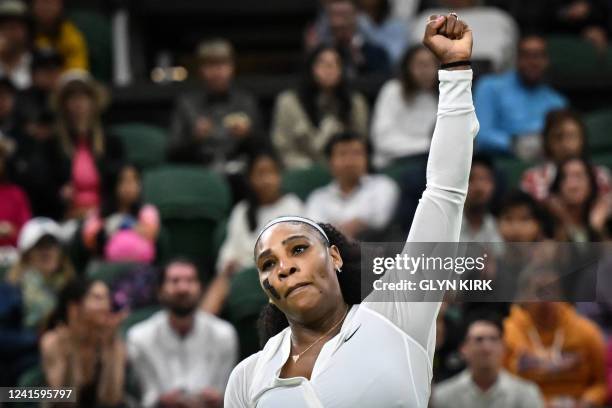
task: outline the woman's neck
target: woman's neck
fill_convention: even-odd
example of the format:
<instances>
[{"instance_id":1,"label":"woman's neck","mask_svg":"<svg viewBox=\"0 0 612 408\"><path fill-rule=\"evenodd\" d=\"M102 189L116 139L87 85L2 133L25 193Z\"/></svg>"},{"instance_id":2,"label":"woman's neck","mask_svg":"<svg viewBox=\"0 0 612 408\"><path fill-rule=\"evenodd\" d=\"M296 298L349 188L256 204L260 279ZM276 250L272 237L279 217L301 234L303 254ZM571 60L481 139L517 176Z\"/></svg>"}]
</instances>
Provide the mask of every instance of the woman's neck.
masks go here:
<instances>
[{"instance_id":1,"label":"woman's neck","mask_svg":"<svg viewBox=\"0 0 612 408\"><path fill-rule=\"evenodd\" d=\"M334 328L329 334L329 337L339 333L342 323L338 323L345 317L348 312L349 306L343 302L330 313L324 313L322 317L312 322L304 323L289 320L294 344L304 347L307 347L329 331Z\"/></svg>"},{"instance_id":2,"label":"woman's neck","mask_svg":"<svg viewBox=\"0 0 612 408\"><path fill-rule=\"evenodd\" d=\"M582 226L584 223L582 206L578 205L572 205L566 204L567 211L568 217L568 221L573 225L578 226Z\"/></svg>"}]
</instances>

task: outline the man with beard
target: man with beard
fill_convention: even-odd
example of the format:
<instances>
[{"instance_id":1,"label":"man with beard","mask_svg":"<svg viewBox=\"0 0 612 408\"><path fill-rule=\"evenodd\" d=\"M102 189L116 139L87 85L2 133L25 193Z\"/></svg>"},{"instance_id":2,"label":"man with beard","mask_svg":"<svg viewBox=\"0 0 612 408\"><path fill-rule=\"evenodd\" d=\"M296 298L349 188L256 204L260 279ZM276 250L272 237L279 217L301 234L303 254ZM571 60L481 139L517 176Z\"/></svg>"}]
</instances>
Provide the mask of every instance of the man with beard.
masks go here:
<instances>
[{"instance_id":1,"label":"man with beard","mask_svg":"<svg viewBox=\"0 0 612 408\"><path fill-rule=\"evenodd\" d=\"M138 380L142 396L141 405L145 407L221 407L225 388L231 371L237 360L237 336L232 326L228 323L202 311L198 308L203 290L196 266L191 261L184 259L176 259L169 262L161 272L159 283L159 299L164 308L148 319L134 326L127 334L129 360Z\"/></svg>"}]
</instances>

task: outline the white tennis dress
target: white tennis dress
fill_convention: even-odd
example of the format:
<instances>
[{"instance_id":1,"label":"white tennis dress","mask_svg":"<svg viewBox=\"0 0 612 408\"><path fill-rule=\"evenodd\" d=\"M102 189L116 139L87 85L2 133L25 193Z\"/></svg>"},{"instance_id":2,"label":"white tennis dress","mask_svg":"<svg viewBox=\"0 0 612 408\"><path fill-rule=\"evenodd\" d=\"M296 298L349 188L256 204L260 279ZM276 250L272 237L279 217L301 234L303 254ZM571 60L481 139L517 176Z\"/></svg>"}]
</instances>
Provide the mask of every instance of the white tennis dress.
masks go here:
<instances>
[{"instance_id":1,"label":"white tennis dress","mask_svg":"<svg viewBox=\"0 0 612 408\"><path fill-rule=\"evenodd\" d=\"M405 292L396 291L391 302L368 302L367 297L362 304L352 306L338 334L325 343L316 360L310 380L302 377L279 378L281 369L289 357L291 345L289 327L269 340L262 350L242 361L232 372L225 395L225 407L298 408L347 408L426 407L429 399L435 341L436 318L440 302L410 302ZM407 242L407 248L413 242L455 242L459 240L463 206L467 190L474 138L479 128L473 105L471 92L472 70L447 71L439 70L440 92L437 121L432 140L427 171L427 187L419 203ZM394 282L396 272L390 270L384 277Z\"/></svg>"}]
</instances>

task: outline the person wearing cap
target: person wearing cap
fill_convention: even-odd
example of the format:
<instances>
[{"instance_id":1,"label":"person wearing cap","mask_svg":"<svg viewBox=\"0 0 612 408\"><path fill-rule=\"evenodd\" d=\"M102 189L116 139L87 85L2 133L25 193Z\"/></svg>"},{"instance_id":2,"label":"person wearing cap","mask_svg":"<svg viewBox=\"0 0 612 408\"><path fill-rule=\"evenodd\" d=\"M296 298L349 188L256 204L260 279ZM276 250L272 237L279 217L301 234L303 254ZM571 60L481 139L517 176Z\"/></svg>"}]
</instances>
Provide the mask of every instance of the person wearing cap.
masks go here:
<instances>
[{"instance_id":1,"label":"person wearing cap","mask_svg":"<svg viewBox=\"0 0 612 408\"><path fill-rule=\"evenodd\" d=\"M70 169L71 179L62 189L62 196L67 205L66 217L81 219L90 211L98 208L101 200L100 194L101 182L104 173L116 171L121 164L123 157L123 146L119 140L105 131L100 116L109 103L109 95L106 89L84 70L71 70L62 75L58 88L51 98L51 104L57 113L56 126L59 140L64 154L71 162Z\"/></svg>"},{"instance_id":2,"label":"person wearing cap","mask_svg":"<svg viewBox=\"0 0 612 408\"><path fill-rule=\"evenodd\" d=\"M31 22L28 16L27 4L20 0L5 0L0 3L0 76L5 76L10 78L18 89L26 89L31 83L31 75L30 66L31 56L29 46L30 27Z\"/></svg>"},{"instance_id":3,"label":"person wearing cap","mask_svg":"<svg viewBox=\"0 0 612 408\"><path fill-rule=\"evenodd\" d=\"M9 156L11 152L11 146L6 139L0 138L0 247L6 246L15 247L17 243L17 238L23 225L31 218L30 206L29 201L24 191L17 185L12 183L9 178Z\"/></svg>"},{"instance_id":4,"label":"person wearing cap","mask_svg":"<svg viewBox=\"0 0 612 408\"><path fill-rule=\"evenodd\" d=\"M7 278L8 282L21 288L24 314L23 319L24 328L40 329L45 324L45 320L52 311L56 305L58 293L74 275L74 269L66 252L62 246L62 236L60 226L54 221L48 218L38 217L32 219L25 224L19 236L18 244L19 260L8 273Z\"/></svg>"},{"instance_id":5,"label":"person wearing cap","mask_svg":"<svg viewBox=\"0 0 612 408\"><path fill-rule=\"evenodd\" d=\"M227 40L216 39L203 42L197 49L197 57L199 64L198 73L202 86L195 90L182 95L177 100L171 124L170 156L175 161L184 161L202 163L222 172L226 171L226 161L236 158L248 148L259 126L259 115L256 102L252 95L235 87L233 83L235 68L233 47Z\"/></svg>"},{"instance_id":6,"label":"person wearing cap","mask_svg":"<svg viewBox=\"0 0 612 408\"><path fill-rule=\"evenodd\" d=\"M34 50L32 56L31 67L32 83L30 87L20 92L18 96L17 107L19 114L25 121L24 127L24 131L28 132L32 122L35 122L41 111L50 110L50 95L57 86L61 76L64 62L61 55L51 48L40 48Z\"/></svg>"},{"instance_id":7,"label":"person wearing cap","mask_svg":"<svg viewBox=\"0 0 612 408\"><path fill-rule=\"evenodd\" d=\"M51 48L55 50L63 57L63 68L67 70L76 68L85 70L89 69L88 51L87 44L82 33L64 14L64 0L33 0L31 4L34 27L34 35L35 45L40 48Z\"/></svg>"}]
</instances>

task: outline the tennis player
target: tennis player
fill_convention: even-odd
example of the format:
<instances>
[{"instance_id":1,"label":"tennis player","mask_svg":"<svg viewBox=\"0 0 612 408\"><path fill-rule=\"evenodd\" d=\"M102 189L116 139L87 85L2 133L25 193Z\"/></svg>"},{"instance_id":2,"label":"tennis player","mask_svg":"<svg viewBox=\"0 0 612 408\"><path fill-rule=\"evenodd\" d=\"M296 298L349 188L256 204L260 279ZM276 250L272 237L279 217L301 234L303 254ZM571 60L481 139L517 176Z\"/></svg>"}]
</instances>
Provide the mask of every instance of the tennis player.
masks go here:
<instances>
[{"instance_id":1,"label":"tennis player","mask_svg":"<svg viewBox=\"0 0 612 408\"><path fill-rule=\"evenodd\" d=\"M270 301L262 318L265 332L270 336L262 350L241 362L232 372L225 395L225 407L297 408L426 407L429 399L435 341L435 322L440 302L411 302L399 291L390 302L360 302L359 291L360 265L355 265L356 249L332 226L297 217L282 217L272 221L264 227L255 245L254 254L261 284ZM406 246L413 242L458 242L472 156L473 140L479 128L471 96L472 73L469 62L472 48L472 31L455 13L444 16L431 16L422 42L437 56L442 65L439 72L440 90L437 121L432 140L427 171L427 187L418 206Z\"/></svg>"}]
</instances>

